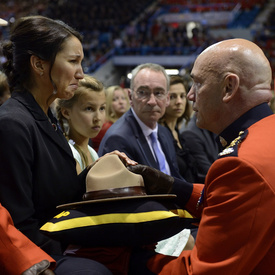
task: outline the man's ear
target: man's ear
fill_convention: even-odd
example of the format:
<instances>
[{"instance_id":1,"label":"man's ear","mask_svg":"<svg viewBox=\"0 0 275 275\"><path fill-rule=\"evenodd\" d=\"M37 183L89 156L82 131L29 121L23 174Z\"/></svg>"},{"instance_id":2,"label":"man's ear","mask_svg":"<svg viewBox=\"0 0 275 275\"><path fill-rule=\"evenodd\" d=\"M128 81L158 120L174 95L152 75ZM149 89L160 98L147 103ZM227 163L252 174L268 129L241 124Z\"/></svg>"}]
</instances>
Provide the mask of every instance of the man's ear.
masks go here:
<instances>
[{"instance_id":1,"label":"man's ear","mask_svg":"<svg viewBox=\"0 0 275 275\"><path fill-rule=\"evenodd\" d=\"M70 118L70 113L69 109L65 108L63 108L62 107L61 112L64 118L65 117L68 121Z\"/></svg>"},{"instance_id":2,"label":"man's ear","mask_svg":"<svg viewBox=\"0 0 275 275\"><path fill-rule=\"evenodd\" d=\"M30 60L30 64L33 69L38 75L43 76L45 69L45 64L44 60L43 60L38 57L34 55L31 55Z\"/></svg>"},{"instance_id":3,"label":"man's ear","mask_svg":"<svg viewBox=\"0 0 275 275\"><path fill-rule=\"evenodd\" d=\"M238 75L231 73L226 76L224 81L225 83L225 90L223 98L223 101L226 103L230 101L235 95L239 87L239 79Z\"/></svg>"},{"instance_id":4,"label":"man's ear","mask_svg":"<svg viewBox=\"0 0 275 275\"><path fill-rule=\"evenodd\" d=\"M168 91L167 96L166 107L168 107L170 103L170 94Z\"/></svg>"},{"instance_id":5,"label":"man's ear","mask_svg":"<svg viewBox=\"0 0 275 275\"><path fill-rule=\"evenodd\" d=\"M132 100L132 91L129 87L129 89L127 89L129 100Z\"/></svg>"},{"instance_id":6,"label":"man's ear","mask_svg":"<svg viewBox=\"0 0 275 275\"><path fill-rule=\"evenodd\" d=\"M128 90L128 94L130 105L131 106L133 106L132 101L133 94L133 90L129 89Z\"/></svg>"}]
</instances>

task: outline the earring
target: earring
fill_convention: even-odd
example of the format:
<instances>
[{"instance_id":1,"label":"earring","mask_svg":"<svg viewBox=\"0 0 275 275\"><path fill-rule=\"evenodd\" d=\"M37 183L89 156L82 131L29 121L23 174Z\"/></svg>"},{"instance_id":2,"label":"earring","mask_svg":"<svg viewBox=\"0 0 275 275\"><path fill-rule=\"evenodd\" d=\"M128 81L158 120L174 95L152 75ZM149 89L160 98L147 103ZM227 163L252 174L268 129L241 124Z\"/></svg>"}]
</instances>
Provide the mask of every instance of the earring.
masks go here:
<instances>
[{"instance_id":1,"label":"earring","mask_svg":"<svg viewBox=\"0 0 275 275\"><path fill-rule=\"evenodd\" d=\"M43 76L44 73L42 72L40 72L40 76Z\"/></svg>"}]
</instances>

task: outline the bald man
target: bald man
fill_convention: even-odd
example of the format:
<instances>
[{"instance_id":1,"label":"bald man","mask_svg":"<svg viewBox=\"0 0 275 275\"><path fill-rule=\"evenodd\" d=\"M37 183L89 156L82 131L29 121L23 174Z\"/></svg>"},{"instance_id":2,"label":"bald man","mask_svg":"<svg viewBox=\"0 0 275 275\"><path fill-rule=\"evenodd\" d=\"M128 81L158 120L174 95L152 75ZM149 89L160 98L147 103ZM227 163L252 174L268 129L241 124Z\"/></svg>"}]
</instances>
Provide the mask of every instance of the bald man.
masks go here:
<instances>
[{"instance_id":1,"label":"bald man","mask_svg":"<svg viewBox=\"0 0 275 275\"><path fill-rule=\"evenodd\" d=\"M162 275L207 274L215 275L228 274L242 275L249 274L275 274L275 156L275 116L267 104L272 97L270 84L272 78L271 69L268 61L261 49L252 42L242 39L224 40L211 46L201 53L196 60L191 73L193 84L188 94L189 100L193 101L193 108L196 113L196 122L199 127L207 129L218 135L221 151L218 158L211 166L206 177L205 187L200 200L196 201L193 194L187 205L181 205L199 216L198 210L202 209L200 225L198 231L195 247L189 251L183 251L178 258L158 254L149 259L148 266L153 273ZM178 187L178 182L169 179L164 183L161 179L162 193L166 187L168 192L175 192L180 197L184 191ZM145 174L145 185L153 190L147 180ZM193 193L199 189L194 185Z\"/></svg>"}]
</instances>

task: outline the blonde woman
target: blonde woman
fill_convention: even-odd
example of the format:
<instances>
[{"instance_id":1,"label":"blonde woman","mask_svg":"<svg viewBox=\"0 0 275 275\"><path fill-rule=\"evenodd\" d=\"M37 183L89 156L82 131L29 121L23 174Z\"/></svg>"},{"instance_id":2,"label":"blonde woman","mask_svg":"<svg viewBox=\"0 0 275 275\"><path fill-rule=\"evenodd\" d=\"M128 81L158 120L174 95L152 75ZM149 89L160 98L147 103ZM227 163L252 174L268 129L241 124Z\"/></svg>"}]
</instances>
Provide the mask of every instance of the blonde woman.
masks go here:
<instances>
[{"instance_id":1,"label":"blonde woman","mask_svg":"<svg viewBox=\"0 0 275 275\"><path fill-rule=\"evenodd\" d=\"M111 125L121 117L130 107L128 95L125 89L117 85L113 85L115 86L109 86L106 90L106 120L102 127L101 131L100 132L96 137L92 139L93 148L97 151L98 151L99 146L102 139L104 135Z\"/></svg>"},{"instance_id":2,"label":"blonde woman","mask_svg":"<svg viewBox=\"0 0 275 275\"><path fill-rule=\"evenodd\" d=\"M130 107L128 95L124 88L121 87L117 85L113 86L111 86L106 89L106 117L107 121L111 121L113 123L123 115L129 108Z\"/></svg>"}]
</instances>

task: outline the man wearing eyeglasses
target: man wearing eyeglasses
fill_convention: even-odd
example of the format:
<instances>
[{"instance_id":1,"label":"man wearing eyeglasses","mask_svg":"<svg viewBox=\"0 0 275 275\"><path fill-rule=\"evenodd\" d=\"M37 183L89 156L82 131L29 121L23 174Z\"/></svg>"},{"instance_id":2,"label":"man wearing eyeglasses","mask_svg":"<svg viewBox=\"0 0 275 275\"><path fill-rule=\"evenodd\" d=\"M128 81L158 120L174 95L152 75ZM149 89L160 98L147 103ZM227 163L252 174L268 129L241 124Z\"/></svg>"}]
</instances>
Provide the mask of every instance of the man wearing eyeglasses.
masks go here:
<instances>
[{"instance_id":1,"label":"man wearing eyeglasses","mask_svg":"<svg viewBox=\"0 0 275 275\"><path fill-rule=\"evenodd\" d=\"M149 63L138 65L132 72L132 76L129 93L131 108L117 121L109 128L101 142L98 152L99 156L103 155L114 150L118 150L125 153L130 158L140 163L160 170L169 175L179 178L181 178L179 172L176 158L176 154L171 136L166 128L158 124L158 120L163 116L170 100L168 91L169 87L169 78L163 67L157 64Z\"/></svg>"}]
</instances>

